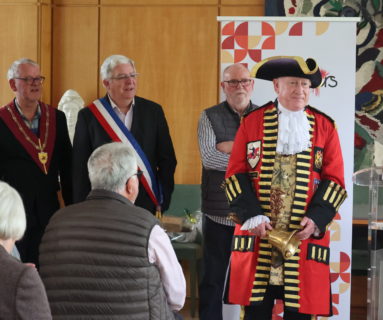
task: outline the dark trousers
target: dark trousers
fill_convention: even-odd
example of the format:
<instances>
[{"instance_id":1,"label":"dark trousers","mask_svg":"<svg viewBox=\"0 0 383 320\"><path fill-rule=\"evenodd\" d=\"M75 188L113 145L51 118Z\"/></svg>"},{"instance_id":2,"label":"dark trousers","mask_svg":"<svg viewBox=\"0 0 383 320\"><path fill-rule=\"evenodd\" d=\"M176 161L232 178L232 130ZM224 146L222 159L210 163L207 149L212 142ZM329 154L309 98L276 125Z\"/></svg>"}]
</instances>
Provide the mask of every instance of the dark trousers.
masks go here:
<instances>
[{"instance_id":1,"label":"dark trousers","mask_svg":"<svg viewBox=\"0 0 383 320\"><path fill-rule=\"evenodd\" d=\"M223 289L231 252L232 237L234 232L234 227L224 225L216 223L209 218L205 217L203 225L203 274L201 283L199 287L199 316L200 320L222 320Z\"/></svg>"},{"instance_id":2,"label":"dark trousers","mask_svg":"<svg viewBox=\"0 0 383 320\"><path fill-rule=\"evenodd\" d=\"M275 300L276 299L284 300L283 290L284 292L283 286L268 286L265 295L264 299L261 305L257 306L245 306L245 315L244 320L272 320L272 310L274 306ZM283 319L286 320L311 320L313 315L304 314L290 311L285 309Z\"/></svg>"},{"instance_id":3,"label":"dark trousers","mask_svg":"<svg viewBox=\"0 0 383 320\"><path fill-rule=\"evenodd\" d=\"M28 226L22 239L16 242L16 246L20 254L21 261L25 263L34 263L36 266L36 268L39 268L39 247L44 232L44 228L39 226L30 227Z\"/></svg>"}]
</instances>

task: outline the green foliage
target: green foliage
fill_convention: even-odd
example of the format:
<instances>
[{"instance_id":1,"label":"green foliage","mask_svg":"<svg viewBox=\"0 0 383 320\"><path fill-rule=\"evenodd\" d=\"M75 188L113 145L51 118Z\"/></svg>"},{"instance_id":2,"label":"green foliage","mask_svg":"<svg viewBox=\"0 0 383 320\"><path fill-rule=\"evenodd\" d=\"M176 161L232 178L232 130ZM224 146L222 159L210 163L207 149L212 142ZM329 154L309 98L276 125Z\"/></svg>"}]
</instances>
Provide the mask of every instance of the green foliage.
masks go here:
<instances>
[{"instance_id":1,"label":"green foliage","mask_svg":"<svg viewBox=\"0 0 383 320\"><path fill-rule=\"evenodd\" d=\"M376 10L374 11L379 11L380 5L381 5L381 1L379 0L372 0L372 4L374 9Z\"/></svg>"},{"instance_id":2,"label":"green foliage","mask_svg":"<svg viewBox=\"0 0 383 320\"><path fill-rule=\"evenodd\" d=\"M330 0L329 2L332 7L330 10L332 11L339 12L342 10L343 1L339 0Z\"/></svg>"}]
</instances>

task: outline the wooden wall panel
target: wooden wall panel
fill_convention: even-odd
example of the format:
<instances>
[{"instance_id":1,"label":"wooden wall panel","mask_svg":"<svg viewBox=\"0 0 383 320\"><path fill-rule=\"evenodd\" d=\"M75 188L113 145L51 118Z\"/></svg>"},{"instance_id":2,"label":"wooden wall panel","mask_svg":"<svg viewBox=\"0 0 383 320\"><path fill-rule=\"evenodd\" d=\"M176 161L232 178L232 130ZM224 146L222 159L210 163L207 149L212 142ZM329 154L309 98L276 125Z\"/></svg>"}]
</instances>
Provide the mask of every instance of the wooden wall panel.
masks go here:
<instances>
[{"instance_id":1,"label":"wooden wall panel","mask_svg":"<svg viewBox=\"0 0 383 320\"><path fill-rule=\"evenodd\" d=\"M220 10L220 15L223 16L263 16L264 14L264 6L258 5L260 6L222 6Z\"/></svg>"},{"instance_id":2,"label":"wooden wall panel","mask_svg":"<svg viewBox=\"0 0 383 320\"><path fill-rule=\"evenodd\" d=\"M38 41L38 59L41 68L41 72L46 78L44 86L42 101L49 103L51 102L51 93L52 89L51 85L52 81L51 73L52 69L52 29L52 10L50 5L44 5L39 6L38 31L39 36Z\"/></svg>"},{"instance_id":3,"label":"wooden wall panel","mask_svg":"<svg viewBox=\"0 0 383 320\"><path fill-rule=\"evenodd\" d=\"M140 0L51 0L0 0L0 18L3 25L7 27L0 30L0 43L3 47L0 63L0 92L3 104L9 101L13 95L4 76L11 62L22 57L28 57L38 61L42 68L42 72L47 78L44 88L43 100L55 106L65 91L70 88L78 91L87 103L105 93L98 76L101 62L110 54L119 53L127 55L136 61L140 74L138 94L162 104L167 117L174 143L179 164L176 173L176 183L199 183L201 166L197 140L197 123L202 110L218 102L218 78L219 26L216 19L217 15L226 16L263 16L263 0Z\"/></svg>"},{"instance_id":4,"label":"wooden wall panel","mask_svg":"<svg viewBox=\"0 0 383 320\"><path fill-rule=\"evenodd\" d=\"M264 7L264 0L221 0L221 5L233 5L237 6L244 5L257 6Z\"/></svg>"},{"instance_id":5,"label":"wooden wall panel","mask_svg":"<svg viewBox=\"0 0 383 320\"><path fill-rule=\"evenodd\" d=\"M140 0L139 2L136 0L100 0L100 4L103 5L131 5L136 6L159 5L163 6L174 5L172 6L179 5L203 5L201 6L210 5L218 5L219 0Z\"/></svg>"},{"instance_id":6,"label":"wooden wall panel","mask_svg":"<svg viewBox=\"0 0 383 320\"><path fill-rule=\"evenodd\" d=\"M3 27L0 30L0 42L1 46L0 65L0 95L1 99L0 104L2 105L10 101L14 96L6 79L6 74L12 62L23 57L27 57L37 61L38 57L38 8L34 5L2 5L0 2L0 20Z\"/></svg>"},{"instance_id":7,"label":"wooden wall panel","mask_svg":"<svg viewBox=\"0 0 383 320\"><path fill-rule=\"evenodd\" d=\"M8 5L10 4L15 5L22 6L30 4L36 4L40 2L39 0L0 0L0 5L5 4L3 5Z\"/></svg>"},{"instance_id":8,"label":"wooden wall panel","mask_svg":"<svg viewBox=\"0 0 383 320\"><path fill-rule=\"evenodd\" d=\"M109 7L101 8L100 63L109 55L119 53L124 54L136 61L137 70L140 74L138 95L156 101L162 105L167 117L176 151L178 162L176 177L176 183L200 183L200 159L197 144L197 123L201 110L217 102L217 68L218 32L216 19L218 8L194 7L157 7Z\"/></svg>"},{"instance_id":9,"label":"wooden wall panel","mask_svg":"<svg viewBox=\"0 0 383 320\"><path fill-rule=\"evenodd\" d=\"M52 104L56 106L64 92L69 89L74 89L80 94L86 103L92 101L97 97L98 75L98 7L54 7L53 15L54 19L53 30L53 62L52 85Z\"/></svg>"},{"instance_id":10,"label":"wooden wall panel","mask_svg":"<svg viewBox=\"0 0 383 320\"><path fill-rule=\"evenodd\" d=\"M77 6L90 5L97 6L99 1L100 0L53 0L54 5L73 5Z\"/></svg>"}]
</instances>

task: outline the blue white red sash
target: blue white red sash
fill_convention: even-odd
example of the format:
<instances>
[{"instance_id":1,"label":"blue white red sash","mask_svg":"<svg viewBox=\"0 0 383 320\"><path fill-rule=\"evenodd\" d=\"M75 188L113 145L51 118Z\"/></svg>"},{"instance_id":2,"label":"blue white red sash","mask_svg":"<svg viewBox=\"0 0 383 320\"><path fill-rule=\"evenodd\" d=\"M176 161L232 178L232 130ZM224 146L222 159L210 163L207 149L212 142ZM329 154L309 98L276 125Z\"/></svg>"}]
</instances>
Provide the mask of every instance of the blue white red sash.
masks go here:
<instances>
[{"instance_id":1,"label":"blue white red sash","mask_svg":"<svg viewBox=\"0 0 383 320\"><path fill-rule=\"evenodd\" d=\"M162 201L162 196L154 174L147 158L141 147L127 127L124 124L118 117L114 111L108 99L106 97L95 100L89 107L90 109L101 125L114 142L122 142L128 144L135 152L139 169L143 172L140 181L153 203L157 206L161 205Z\"/></svg>"}]
</instances>

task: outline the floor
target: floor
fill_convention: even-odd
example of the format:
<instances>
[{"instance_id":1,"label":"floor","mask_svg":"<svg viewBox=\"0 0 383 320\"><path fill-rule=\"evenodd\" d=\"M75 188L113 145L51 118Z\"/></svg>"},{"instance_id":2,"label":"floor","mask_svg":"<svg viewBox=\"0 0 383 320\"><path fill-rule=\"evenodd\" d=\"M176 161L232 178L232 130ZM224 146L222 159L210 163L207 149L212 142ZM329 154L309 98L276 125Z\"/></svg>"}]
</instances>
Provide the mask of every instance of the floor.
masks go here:
<instances>
[{"instance_id":1,"label":"floor","mask_svg":"<svg viewBox=\"0 0 383 320\"><path fill-rule=\"evenodd\" d=\"M187 298L185 304L184 308L182 309L180 313L184 318L184 320L197 320L199 319L198 314L198 310L196 310L195 315L194 317L191 316L190 311L190 298ZM356 318L355 320L357 320Z\"/></svg>"},{"instance_id":2,"label":"floor","mask_svg":"<svg viewBox=\"0 0 383 320\"><path fill-rule=\"evenodd\" d=\"M366 307L351 307L351 313L350 320L366 320L367 318L367 312ZM198 313L197 311L195 317L191 317L190 312L190 306L189 308L190 300L189 302L187 298L184 308L181 311L182 316L184 317L184 320L199 320Z\"/></svg>"},{"instance_id":3,"label":"floor","mask_svg":"<svg viewBox=\"0 0 383 320\"><path fill-rule=\"evenodd\" d=\"M366 320L367 318L366 300L367 286L367 281L365 276L352 276L351 304L350 320ZM184 271L188 289L187 294L188 298L186 300L184 308L180 312L184 318L184 320L199 320L198 314L198 310L196 310L194 318L190 316L190 303L189 282L188 280L189 276L189 272L187 264L181 263Z\"/></svg>"}]
</instances>

